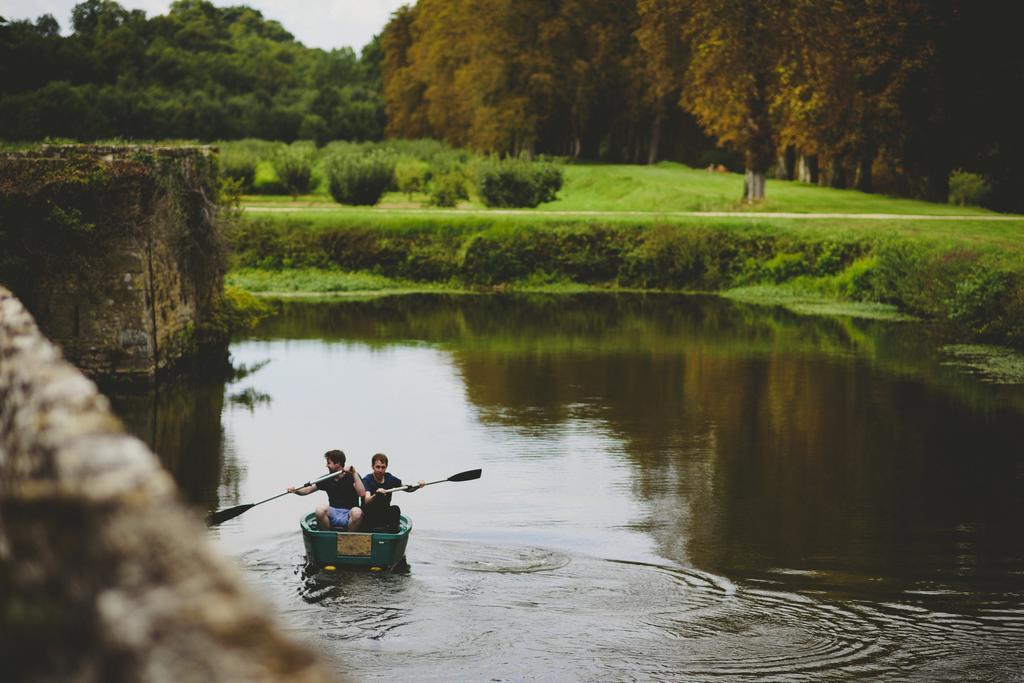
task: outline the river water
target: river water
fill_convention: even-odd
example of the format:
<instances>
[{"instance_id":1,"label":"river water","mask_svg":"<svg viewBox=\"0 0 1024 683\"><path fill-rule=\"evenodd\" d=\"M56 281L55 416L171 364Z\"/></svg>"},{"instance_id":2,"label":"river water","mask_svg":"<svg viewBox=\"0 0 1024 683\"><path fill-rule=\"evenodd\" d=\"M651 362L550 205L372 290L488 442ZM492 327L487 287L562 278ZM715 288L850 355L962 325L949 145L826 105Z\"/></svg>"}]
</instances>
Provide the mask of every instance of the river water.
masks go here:
<instances>
[{"instance_id":1,"label":"river water","mask_svg":"<svg viewBox=\"0 0 1024 683\"><path fill-rule=\"evenodd\" d=\"M306 572L298 519L326 496L284 496L210 530L210 540L234 560L283 628L321 654L328 667L351 679L448 680L1022 680L1024 674L1024 386L978 373L916 324L796 316L785 311L701 297L597 294L550 296L412 296L324 303L288 303L251 335L232 344L233 377L182 382L151 397L115 397L115 408L157 451L198 513L264 499L325 472L322 453L340 447L364 474L375 451L390 455L391 471L407 481L444 479L463 470L483 468L477 481L441 483L394 499L415 522L405 567L390 573Z\"/></svg>"}]
</instances>

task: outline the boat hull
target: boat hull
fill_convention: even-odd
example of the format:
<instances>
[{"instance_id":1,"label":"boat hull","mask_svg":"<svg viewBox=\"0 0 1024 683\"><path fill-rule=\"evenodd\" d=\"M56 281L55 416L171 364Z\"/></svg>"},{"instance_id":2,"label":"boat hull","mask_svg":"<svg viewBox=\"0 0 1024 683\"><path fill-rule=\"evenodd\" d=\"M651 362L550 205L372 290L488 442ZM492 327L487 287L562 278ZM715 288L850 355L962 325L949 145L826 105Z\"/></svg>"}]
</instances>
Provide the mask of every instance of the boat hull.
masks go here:
<instances>
[{"instance_id":1,"label":"boat hull","mask_svg":"<svg viewBox=\"0 0 1024 683\"><path fill-rule=\"evenodd\" d=\"M337 568L374 569L390 569L403 560L412 526L412 519L402 514L398 533L354 533L329 530L325 531L318 529L315 514L309 513L300 520L300 526L308 559L314 564L320 567L333 566Z\"/></svg>"}]
</instances>

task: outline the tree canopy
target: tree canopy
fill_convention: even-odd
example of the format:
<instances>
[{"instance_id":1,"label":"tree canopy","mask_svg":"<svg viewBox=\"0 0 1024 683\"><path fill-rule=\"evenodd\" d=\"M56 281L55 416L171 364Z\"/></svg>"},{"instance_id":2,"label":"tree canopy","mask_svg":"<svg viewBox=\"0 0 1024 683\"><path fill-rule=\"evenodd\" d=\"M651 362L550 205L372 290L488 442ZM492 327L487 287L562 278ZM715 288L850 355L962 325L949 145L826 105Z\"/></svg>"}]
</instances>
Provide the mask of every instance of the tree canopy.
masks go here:
<instances>
[{"instance_id":1,"label":"tree canopy","mask_svg":"<svg viewBox=\"0 0 1024 683\"><path fill-rule=\"evenodd\" d=\"M52 15L0 25L0 130L7 140L35 140L50 136L84 140L108 137L214 139L252 137L283 140L380 139L385 121L379 91L378 49L372 43L359 58L350 47L329 51L306 48L276 21L264 19L259 11L243 6L217 7L205 0L176 0L166 15L147 18L141 10L128 10L112 0L86 0L72 9L72 34L63 38Z\"/></svg>"},{"instance_id":2,"label":"tree canopy","mask_svg":"<svg viewBox=\"0 0 1024 683\"><path fill-rule=\"evenodd\" d=\"M990 205L1024 212L1024 129L1016 120L1015 94L1024 87L1024 53L1015 46L1024 4L941 0L420 0L396 11L379 37L357 54L349 48L328 51L306 48L278 23L245 6L216 7L206 0L176 0L166 15L150 17L110 0L86 0L74 8L71 35L63 37L53 16L0 23L0 136L8 140L38 140L50 136L87 140L106 137L220 139L255 137L285 141L432 137L452 144L505 155L542 154L615 162L675 160L697 166L725 164L733 170L745 169L752 192L766 175L794 176L799 158L800 177L841 187L944 200L953 171L980 174L991 186Z\"/></svg>"},{"instance_id":3,"label":"tree canopy","mask_svg":"<svg viewBox=\"0 0 1024 683\"><path fill-rule=\"evenodd\" d=\"M1018 3L972 3L965 0L760 0L566 0L554 3L540 0L422 0L396 14L382 35L382 80L389 135L434 136L455 144L506 154L534 152L616 161L673 158L693 163L712 158L705 134L732 152L749 174L773 173L780 157L800 155L828 184L943 200L951 171L959 169L985 175L992 184L997 207L1024 209L1018 188L1024 177L1024 132L1013 120L1015 92L1024 84L1024 58L1011 35L1024 10Z\"/></svg>"}]
</instances>

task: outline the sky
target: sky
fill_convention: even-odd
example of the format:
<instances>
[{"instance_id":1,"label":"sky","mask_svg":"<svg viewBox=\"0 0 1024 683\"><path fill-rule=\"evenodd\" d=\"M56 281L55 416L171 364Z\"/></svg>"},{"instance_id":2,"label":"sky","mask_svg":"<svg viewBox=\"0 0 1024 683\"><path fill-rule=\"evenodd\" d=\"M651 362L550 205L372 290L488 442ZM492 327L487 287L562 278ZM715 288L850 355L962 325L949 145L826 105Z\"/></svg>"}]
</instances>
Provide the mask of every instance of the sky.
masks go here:
<instances>
[{"instance_id":1,"label":"sky","mask_svg":"<svg viewBox=\"0 0 1024 683\"><path fill-rule=\"evenodd\" d=\"M404 4L414 4L414 0L307 0L303 2L296 0L212 0L215 6L243 5L259 10L266 19L276 20L300 42L306 46L328 50L351 46L357 53L384 27L393 11ZM9 20L34 20L44 14L51 14L61 26L62 34L67 35L71 29L71 9L82 0L0 0L0 15ZM149 18L167 13L172 0L118 0L121 6L129 10L142 9Z\"/></svg>"}]
</instances>

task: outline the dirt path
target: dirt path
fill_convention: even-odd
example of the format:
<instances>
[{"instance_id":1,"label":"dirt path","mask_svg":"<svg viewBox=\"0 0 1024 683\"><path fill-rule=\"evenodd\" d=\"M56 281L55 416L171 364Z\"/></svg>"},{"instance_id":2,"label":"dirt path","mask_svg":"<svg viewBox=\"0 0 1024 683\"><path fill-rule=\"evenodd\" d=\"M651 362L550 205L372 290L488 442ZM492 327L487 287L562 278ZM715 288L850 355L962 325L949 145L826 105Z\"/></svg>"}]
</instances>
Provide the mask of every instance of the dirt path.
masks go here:
<instances>
[{"instance_id":1,"label":"dirt path","mask_svg":"<svg viewBox=\"0 0 1024 683\"><path fill-rule=\"evenodd\" d=\"M993 221L1024 221L1024 215L939 215L874 213L821 213L696 211L586 211L515 209L461 209L379 208L380 212L468 215L530 215L584 217L622 217L641 216L738 218L749 218L770 219L775 218L800 219L912 220ZM308 206L294 207L272 206L242 206L246 212L318 212L339 211L340 206Z\"/></svg>"}]
</instances>

